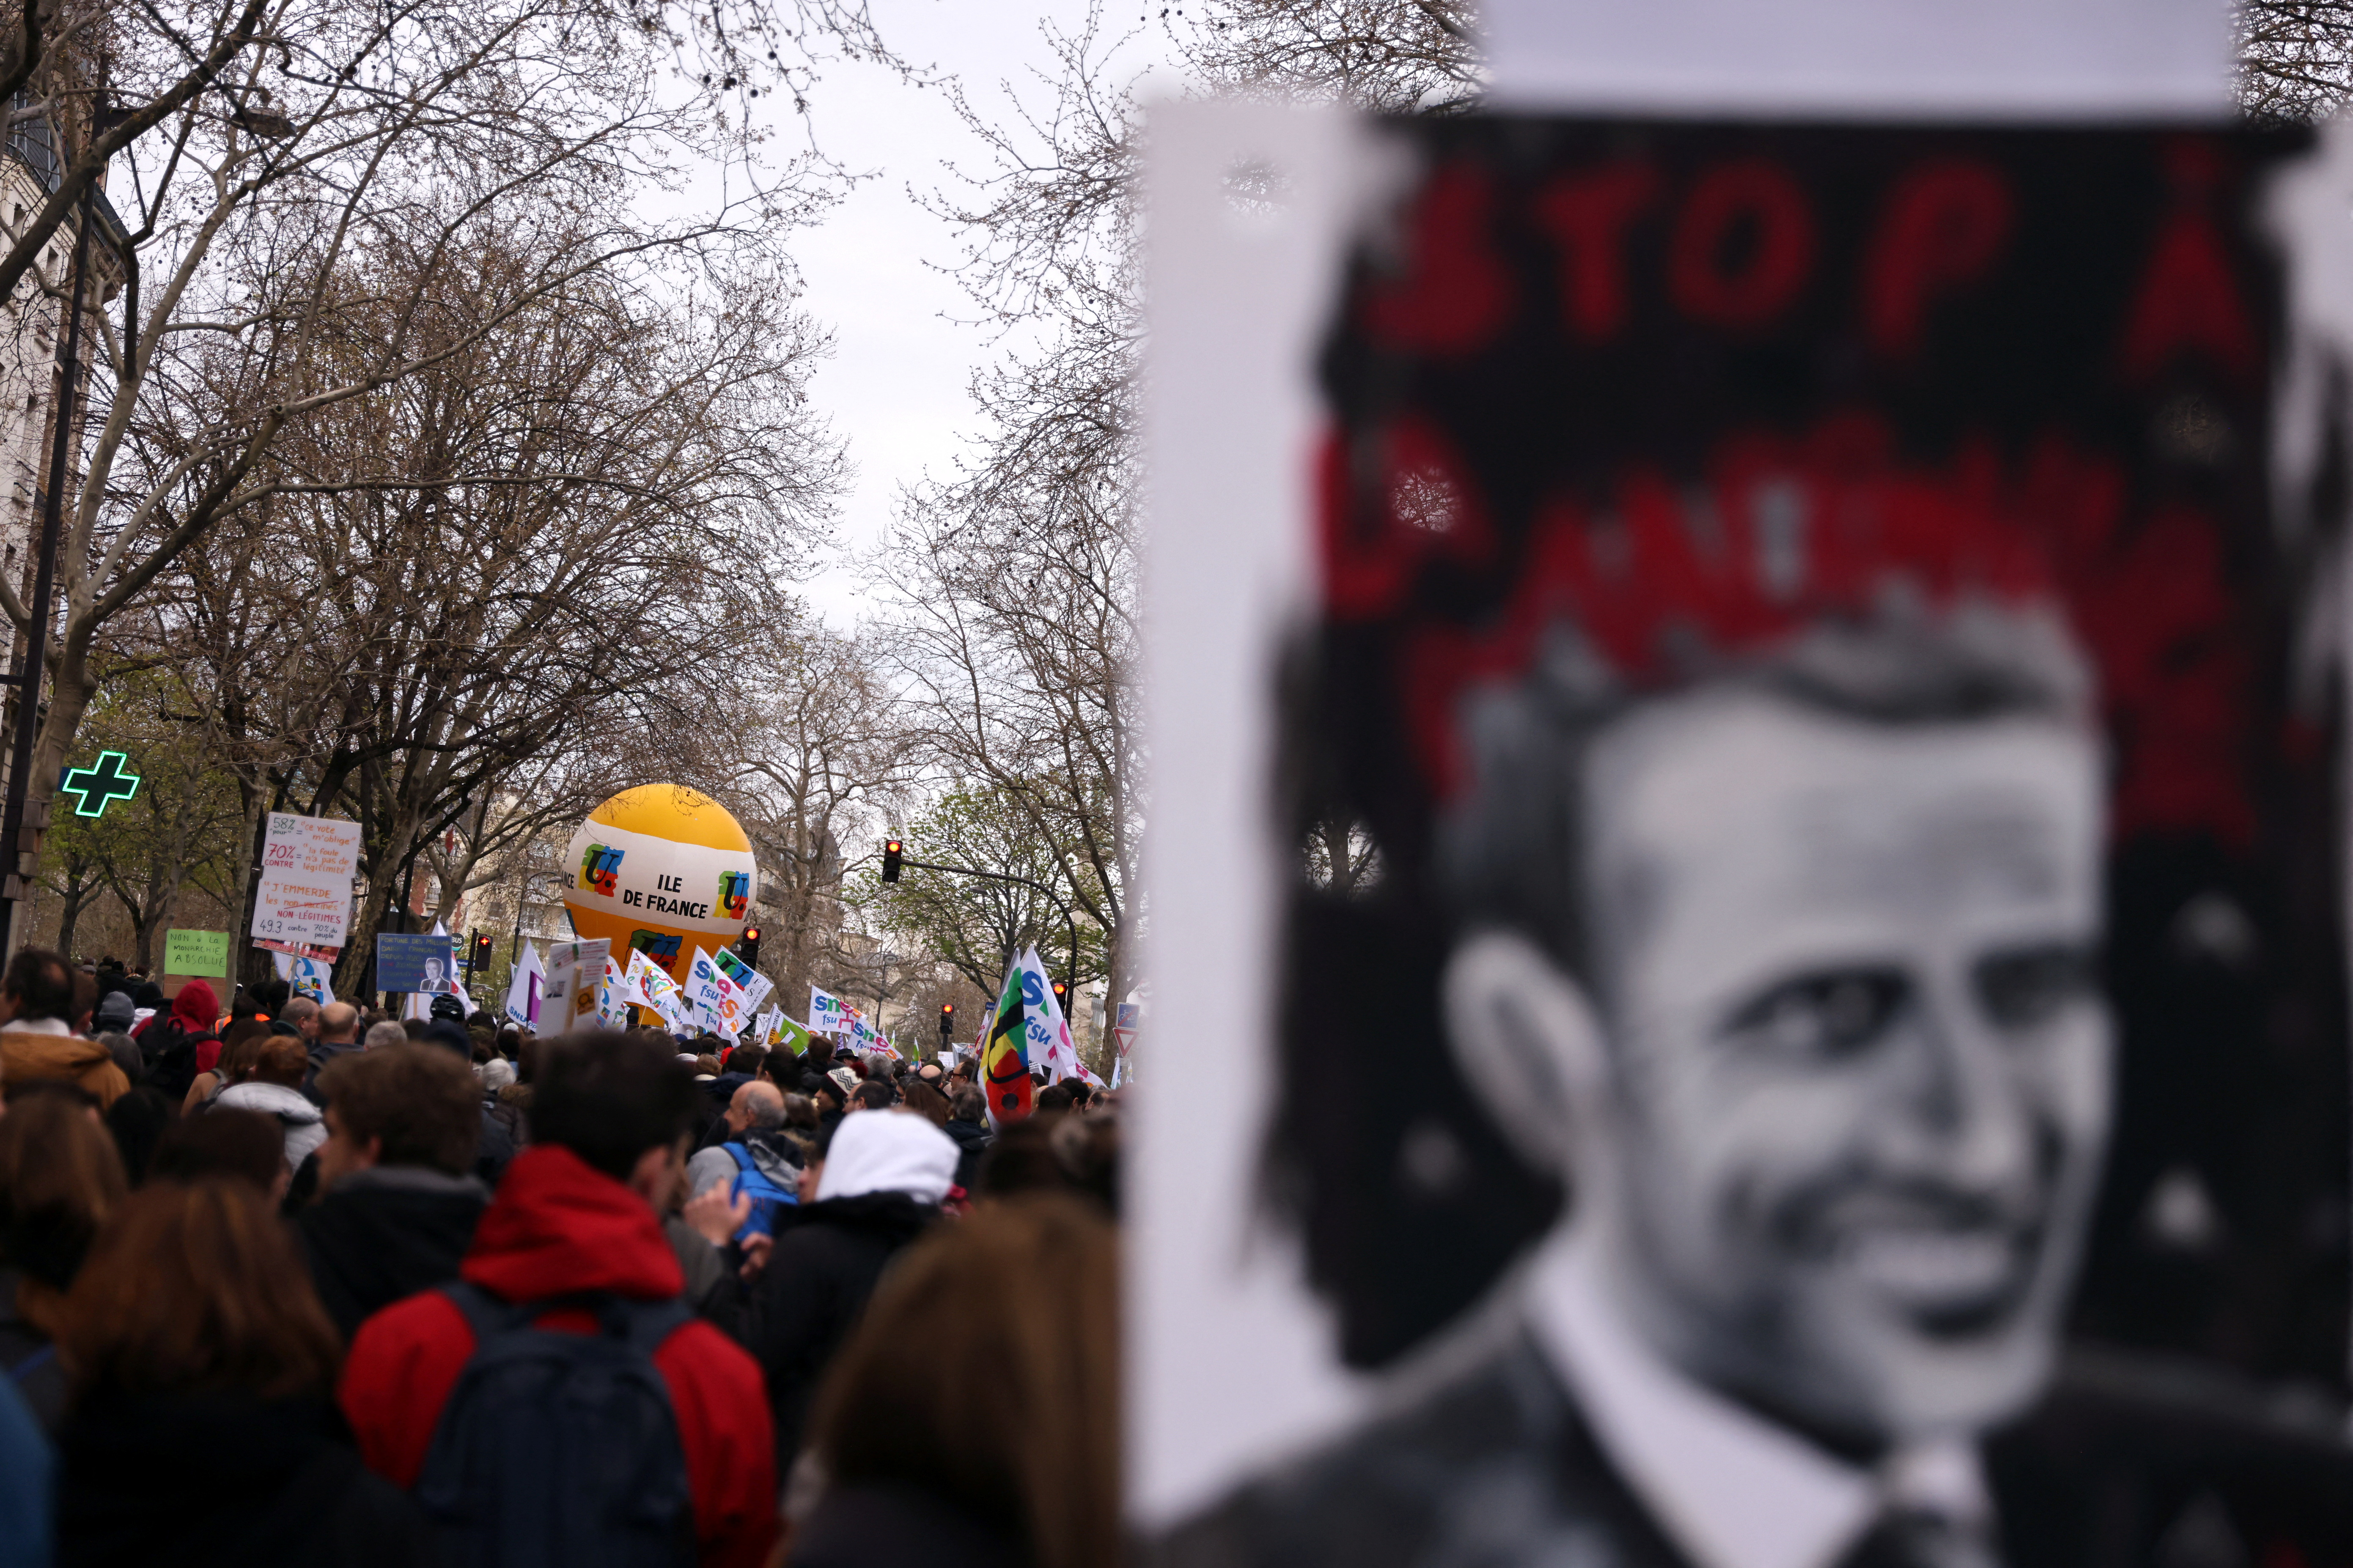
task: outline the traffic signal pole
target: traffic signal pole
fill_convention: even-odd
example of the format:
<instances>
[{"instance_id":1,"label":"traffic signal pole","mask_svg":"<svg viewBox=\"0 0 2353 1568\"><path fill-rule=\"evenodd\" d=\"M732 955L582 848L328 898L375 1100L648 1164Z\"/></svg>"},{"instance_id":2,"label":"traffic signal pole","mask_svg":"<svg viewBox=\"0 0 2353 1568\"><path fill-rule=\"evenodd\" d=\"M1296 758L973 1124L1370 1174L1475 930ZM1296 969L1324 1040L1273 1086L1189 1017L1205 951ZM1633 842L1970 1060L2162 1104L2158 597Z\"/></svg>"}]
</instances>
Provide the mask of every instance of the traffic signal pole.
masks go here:
<instances>
[{"instance_id":1,"label":"traffic signal pole","mask_svg":"<svg viewBox=\"0 0 2353 1568\"><path fill-rule=\"evenodd\" d=\"M902 849L895 858L897 866L992 879L1024 886L1041 892L1050 899L1065 920L1069 937L1069 954L1065 978L1066 991L1075 993L1075 976L1078 947L1074 918L1068 907L1051 887L1031 879L978 868L924 862L906 858ZM885 880L896 881L894 875Z\"/></svg>"}]
</instances>

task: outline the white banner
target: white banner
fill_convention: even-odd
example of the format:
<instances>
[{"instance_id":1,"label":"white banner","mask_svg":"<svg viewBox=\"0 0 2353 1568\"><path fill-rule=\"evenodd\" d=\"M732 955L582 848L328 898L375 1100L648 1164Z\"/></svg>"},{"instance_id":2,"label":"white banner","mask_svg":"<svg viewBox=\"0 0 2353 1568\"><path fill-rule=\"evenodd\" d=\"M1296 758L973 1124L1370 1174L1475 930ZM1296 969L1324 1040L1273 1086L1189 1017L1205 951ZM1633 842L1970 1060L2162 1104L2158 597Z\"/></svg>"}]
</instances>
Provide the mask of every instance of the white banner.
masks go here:
<instances>
[{"instance_id":1,"label":"white banner","mask_svg":"<svg viewBox=\"0 0 2353 1568\"><path fill-rule=\"evenodd\" d=\"M361 827L357 822L273 812L269 814L257 880L255 910L249 934L253 938L340 949L347 941L354 877L361 847Z\"/></svg>"},{"instance_id":2,"label":"white banner","mask_svg":"<svg viewBox=\"0 0 2353 1568\"><path fill-rule=\"evenodd\" d=\"M850 1012L839 999L812 985L808 1013L808 1027L812 1033L838 1037L849 1031Z\"/></svg>"},{"instance_id":3,"label":"white banner","mask_svg":"<svg viewBox=\"0 0 2353 1568\"><path fill-rule=\"evenodd\" d=\"M526 941L513 970L502 1009L508 1021L522 1027L535 1027L540 1011L544 971L537 949Z\"/></svg>"}]
</instances>

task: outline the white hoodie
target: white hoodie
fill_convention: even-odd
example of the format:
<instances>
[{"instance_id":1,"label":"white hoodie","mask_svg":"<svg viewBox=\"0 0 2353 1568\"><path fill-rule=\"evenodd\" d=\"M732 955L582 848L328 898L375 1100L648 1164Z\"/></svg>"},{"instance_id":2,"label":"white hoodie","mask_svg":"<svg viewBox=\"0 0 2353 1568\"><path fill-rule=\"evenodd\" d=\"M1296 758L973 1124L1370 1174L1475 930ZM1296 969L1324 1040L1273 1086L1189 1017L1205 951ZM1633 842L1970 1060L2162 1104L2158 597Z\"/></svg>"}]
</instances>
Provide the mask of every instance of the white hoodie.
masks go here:
<instances>
[{"instance_id":1,"label":"white hoodie","mask_svg":"<svg viewBox=\"0 0 2353 1568\"><path fill-rule=\"evenodd\" d=\"M321 1109L296 1090L281 1085L251 1081L230 1086L212 1101L213 1106L259 1111L277 1118L284 1128L284 1157L290 1172L298 1170L303 1159L323 1143L327 1136Z\"/></svg>"},{"instance_id":2,"label":"white hoodie","mask_svg":"<svg viewBox=\"0 0 2353 1568\"><path fill-rule=\"evenodd\" d=\"M866 1110L847 1115L834 1131L814 1200L818 1202L894 1190L934 1205L945 1196L952 1184L960 1151L955 1142L920 1115L901 1111Z\"/></svg>"}]
</instances>

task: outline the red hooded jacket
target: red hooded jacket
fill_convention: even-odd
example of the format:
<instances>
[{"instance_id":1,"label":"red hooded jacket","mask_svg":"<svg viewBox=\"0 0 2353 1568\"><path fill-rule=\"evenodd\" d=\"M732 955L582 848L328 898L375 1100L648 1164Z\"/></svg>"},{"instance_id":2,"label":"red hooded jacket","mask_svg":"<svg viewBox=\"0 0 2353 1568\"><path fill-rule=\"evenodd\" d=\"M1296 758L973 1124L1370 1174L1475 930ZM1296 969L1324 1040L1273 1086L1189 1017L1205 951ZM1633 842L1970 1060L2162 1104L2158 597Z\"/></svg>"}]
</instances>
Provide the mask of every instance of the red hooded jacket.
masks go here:
<instances>
[{"instance_id":1,"label":"red hooded jacket","mask_svg":"<svg viewBox=\"0 0 2353 1568\"><path fill-rule=\"evenodd\" d=\"M511 1302L592 1290L645 1300L675 1297L684 1287L681 1268L655 1215L643 1198L561 1146L541 1144L518 1156L507 1170L460 1268L462 1278ZM702 1563L732 1568L758 1568L770 1552L777 1524L772 1426L758 1363L716 1328L698 1319L672 1333L653 1358L671 1396L687 1466ZM438 1291L427 1291L384 1309L361 1324L344 1366L338 1398L369 1467L406 1489L415 1486L445 1404L476 1345L471 1330L459 1310ZM541 1326L586 1333L595 1327L587 1313L575 1310L548 1313Z\"/></svg>"}]
</instances>

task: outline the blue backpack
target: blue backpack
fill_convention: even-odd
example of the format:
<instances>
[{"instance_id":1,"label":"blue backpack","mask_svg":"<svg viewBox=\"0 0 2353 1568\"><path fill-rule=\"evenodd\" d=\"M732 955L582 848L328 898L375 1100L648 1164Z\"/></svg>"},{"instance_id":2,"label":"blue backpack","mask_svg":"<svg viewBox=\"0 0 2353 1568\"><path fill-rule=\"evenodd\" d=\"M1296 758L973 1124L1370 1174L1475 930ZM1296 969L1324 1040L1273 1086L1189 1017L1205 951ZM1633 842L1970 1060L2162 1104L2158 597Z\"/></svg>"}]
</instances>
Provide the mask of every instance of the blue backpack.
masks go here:
<instances>
[{"instance_id":1,"label":"blue backpack","mask_svg":"<svg viewBox=\"0 0 2353 1568\"><path fill-rule=\"evenodd\" d=\"M602 1294L552 1301L509 1304L468 1283L442 1288L472 1326L477 1344L442 1411L413 1495L436 1531L445 1568L670 1568L695 1563L696 1545L689 1477L669 1389L650 1357L664 1341L692 1316L681 1300L634 1301ZM538 1329L533 1320L553 1308L575 1305L596 1312L601 1331L592 1335Z\"/></svg>"},{"instance_id":2,"label":"blue backpack","mask_svg":"<svg viewBox=\"0 0 2353 1568\"><path fill-rule=\"evenodd\" d=\"M776 1183L758 1165L747 1146L736 1141L722 1145L737 1165L737 1174L730 1189L730 1199L747 1193L754 1200L750 1215L734 1237L739 1244L754 1235L773 1235L776 1208L786 1205L797 1205L797 1194Z\"/></svg>"}]
</instances>

